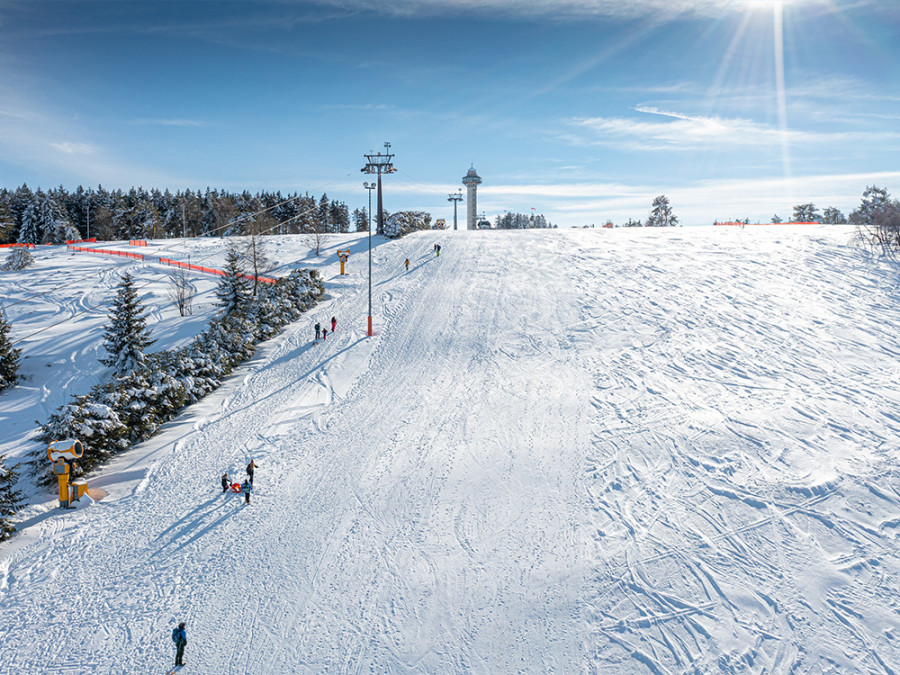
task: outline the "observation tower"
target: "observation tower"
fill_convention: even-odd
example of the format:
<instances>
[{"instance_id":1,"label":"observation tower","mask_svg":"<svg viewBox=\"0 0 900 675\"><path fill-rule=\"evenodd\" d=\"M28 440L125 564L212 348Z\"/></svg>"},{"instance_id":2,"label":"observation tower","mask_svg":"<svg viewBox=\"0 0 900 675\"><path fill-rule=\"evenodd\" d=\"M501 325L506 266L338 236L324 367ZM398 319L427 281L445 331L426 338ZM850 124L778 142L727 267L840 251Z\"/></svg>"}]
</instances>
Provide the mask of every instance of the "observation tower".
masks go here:
<instances>
[{"instance_id":1,"label":"observation tower","mask_svg":"<svg viewBox=\"0 0 900 675\"><path fill-rule=\"evenodd\" d=\"M473 165L462 179L462 183L467 187L467 230L473 230L477 229L477 186L482 182Z\"/></svg>"}]
</instances>

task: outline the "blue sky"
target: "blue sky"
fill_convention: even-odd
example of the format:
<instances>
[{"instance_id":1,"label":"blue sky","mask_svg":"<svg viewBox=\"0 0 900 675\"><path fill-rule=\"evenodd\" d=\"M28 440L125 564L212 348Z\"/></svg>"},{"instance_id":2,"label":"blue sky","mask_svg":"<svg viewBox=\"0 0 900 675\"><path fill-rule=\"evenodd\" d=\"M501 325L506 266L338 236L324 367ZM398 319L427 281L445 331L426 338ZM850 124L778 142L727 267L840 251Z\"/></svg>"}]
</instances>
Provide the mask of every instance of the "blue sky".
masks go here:
<instances>
[{"instance_id":1,"label":"blue sky","mask_svg":"<svg viewBox=\"0 0 900 675\"><path fill-rule=\"evenodd\" d=\"M0 2L0 186L70 186L257 189L325 193L356 208L367 204L363 154L390 140L399 172L384 179L387 210L423 209L452 220L448 199L472 163L482 177L478 208L490 217L507 210L528 213L532 207L563 227L647 217L653 196L666 193L684 225L706 225L717 219L789 217L792 205L807 202L852 211L869 183L900 193L900 1L887 0L325 0L320 2Z\"/></svg>"}]
</instances>

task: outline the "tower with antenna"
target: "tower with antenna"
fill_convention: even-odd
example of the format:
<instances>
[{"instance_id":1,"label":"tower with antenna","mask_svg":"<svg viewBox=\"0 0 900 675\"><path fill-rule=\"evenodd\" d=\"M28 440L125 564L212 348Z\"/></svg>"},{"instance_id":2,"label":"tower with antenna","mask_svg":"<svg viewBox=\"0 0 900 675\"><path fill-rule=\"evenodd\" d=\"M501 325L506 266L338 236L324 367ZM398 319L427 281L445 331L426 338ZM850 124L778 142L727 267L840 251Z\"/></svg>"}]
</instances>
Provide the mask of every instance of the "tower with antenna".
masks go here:
<instances>
[{"instance_id":1,"label":"tower with antenna","mask_svg":"<svg viewBox=\"0 0 900 675\"><path fill-rule=\"evenodd\" d=\"M477 229L477 186L483 182L472 165L465 177L462 178L462 183L467 187L467 230L473 230Z\"/></svg>"}]
</instances>

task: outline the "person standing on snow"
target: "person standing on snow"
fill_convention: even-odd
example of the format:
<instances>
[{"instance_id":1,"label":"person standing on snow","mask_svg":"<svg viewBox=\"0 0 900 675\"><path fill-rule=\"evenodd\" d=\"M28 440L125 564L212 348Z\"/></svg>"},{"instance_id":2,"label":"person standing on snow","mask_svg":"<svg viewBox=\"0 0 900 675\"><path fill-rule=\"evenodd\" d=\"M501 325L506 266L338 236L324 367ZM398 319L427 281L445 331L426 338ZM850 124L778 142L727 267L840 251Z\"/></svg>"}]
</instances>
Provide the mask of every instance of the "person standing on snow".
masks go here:
<instances>
[{"instance_id":1,"label":"person standing on snow","mask_svg":"<svg viewBox=\"0 0 900 675\"><path fill-rule=\"evenodd\" d=\"M187 643L185 624L185 622L181 622L177 628L173 629L172 638L176 646L176 651L175 666L184 666L183 660L184 650Z\"/></svg>"},{"instance_id":2,"label":"person standing on snow","mask_svg":"<svg viewBox=\"0 0 900 675\"><path fill-rule=\"evenodd\" d=\"M223 493L227 492L230 486L229 480L227 472L224 472L221 478L221 484L223 489Z\"/></svg>"},{"instance_id":3,"label":"person standing on snow","mask_svg":"<svg viewBox=\"0 0 900 675\"><path fill-rule=\"evenodd\" d=\"M252 489L252 484L249 480L245 480L241 487L241 491L245 497L245 504L249 505L251 502L250 496Z\"/></svg>"},{"instance_id":4,"label":"person standing on snow","mask_svg":"<svg viewBox=\"0 0 900 675\"><path fill-rule=\"evenodd\" d=\"M332 331L333 334L336 328L336 317L333 316L331 319Z\"/></svg>"},{"instance_id":5,"label":"person standing on snow","mask_svg":"<svg viewBox=\"0 0 900 675\"><path fill-rule=\"evenodd\" d=\"M251 487L253 484L254 472L256 467L255 460L251 459L250 463L247 466L246 471Z\"/></svg>"},{"instance_id":6,"label":"person standing on snow","mask_svg":"<svg viewBox=\"0 0 900 675\"><path fill-rule=\"evenodd\" d=\"M441 252L441 246L442 245L436 244L436 253L437 257L439 257Z\"/></svg>"},{"instance_id":7,"label":"person standing on snow","mask_svg":"<svg viewBox=\"0 0 900 675\"><path fill-rule=\"evenodd\" d=\"M315 325L315 340L318 341L320 334L321 328L319 323L317 322Z\"/></svg>"},{"instance_id":8,"label":"person standing on snow","mask_svg":"<svg viewBox=\"0 0 900 675\"><path fill-rule=\"evenodd\" d=\"M408 258L404 260L404 262L406 270L408 271L410 262Z\"/></svg>"},{"instance_id":9,"label":"person standing on snow","mask_svg":"<svg viewBox=\"0 0 900 675\"><path fill-rule=\"evenodd\" d=\"M323 341L327 340L327 333L328 333L327 329L323 329L322 336Z\"/></svg>"}]
</instances>

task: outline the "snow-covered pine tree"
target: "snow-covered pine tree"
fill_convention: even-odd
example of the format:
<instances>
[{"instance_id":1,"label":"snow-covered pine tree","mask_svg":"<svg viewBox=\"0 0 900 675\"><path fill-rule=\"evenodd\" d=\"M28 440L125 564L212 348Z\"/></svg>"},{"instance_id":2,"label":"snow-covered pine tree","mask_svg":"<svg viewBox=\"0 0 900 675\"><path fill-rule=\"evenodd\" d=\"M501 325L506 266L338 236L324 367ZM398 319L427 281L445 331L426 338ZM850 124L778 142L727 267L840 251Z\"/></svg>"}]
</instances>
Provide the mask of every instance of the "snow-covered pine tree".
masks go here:
<instances>
[{"instance_id":1,"label":"snow-covered pine tree","mask_svg":"<svg viewBox=\"0 0 900 675\"><path fill-rule=\"evenodd\" d=\"M69 220L65 212L53 196L38 190L33 196L23 211L21 225L18 239L22 243L43 244L47 243L62 244L68 239L79 239L78 231Z\"/></svg>"},{"instance_id":2,"label":"snow-covered pine tree","mask_svg":"<svg viewBox=\"0 0 900 675\"><path fill-rule=\"evenodd\" d=\"M805 204L795 205L793 209L792 222L803 223L822 221L822 216L817 210L814 203L807 203Z\"/></svg>"},{"instance_id":3,"label":"snow-covered pine tree","mask_svg":"<svg viewBox=\"0 0 900 675\"><path fill-rule=\"evenodd\" d=\"M674 214L666 195L660 195L653 200L651 212L646 222L646 227L672 227L677 226L679 220Z\"/></svg>"},{"instance_id":4,"label":"snow-covered pine tree","mask_svg":"<svg viewBox=\"0 0 900 675\"><path fill-rule=\"evenodd\" d=\"M127 429L127 439L133 445L151 437L158 427L174 417L187 403L189 398L184 382L159 368L154 356L148 356L145 368L130 371L124 375L116 378L103 388L102 403L112 408Z\"/></svg>"},{"instance_id":5,"label":"snow-covered pine tree","mask_svg":"<svg viewBox=\"0 0 900 675\"><path fill-rule=\"evenodd\" d=\"M414 231L423 230L427 230L431 228L431 214L419 211L401 211L385 217L384 226L384 236L391 238L399 238Z\"/></svg>"},{"instance_id":6,"label":"snow-covered pine tree","mask_svg":"<svg viewBox=\"0 0 900 675\"><path fill-rule=\"evenodd\" d=\"M331 229L330 214L330 202L327 196L324 192L318 203L318 221L319 227L318 231L324 233L332 231Z\"/></svg>"},{"instance_id":7,"label":"snow-covered pine tree","mask_svg":"<svg viewBox=\"0 0 900 675\"><path fill-rule=\"evenodd\" d=\"M366 208L361 209L357 209L354 211L353 220L357 232L366 232L368 228L368 213Z\"/></svg>"},{"instance_id":8,"label":"snow-covered pine tree","mask_svg":"<svg viewBox=\"0 0 900 675\"><path fill-rule=\"evenodd\" d=\"M102 364L113 367L117 375L124 375L144 363L144 350L155 341L150 338L151 331L147 328L147 319L137 294L133 277L126 271L119 284L112 310L109 315L110 323L106 328L104 334L104 346L109 356L100 360Z\"/></svg>"},{"instance_id":9,"label":"snow-covered pine tree","mask_svg":"<svg viewBox=\"0 0 900 675\"><path fill-rule=\"evenodd\" d=\"M18 370L20 365L19 357L22 351L13 347L9 337L10 325L1 306L0 308L0 392L15 385L19 380Z\"/></svg>"},{"instance_id":10,"label":"snow-covered pine tree","mask_svg":"<svg viewBox=\"0 0 900 675\"><path fill-rule=\"evenodd\" d=\"M33 264L34 258L26 246L13 248L8 255L2 269L7 270L22 270Z\"/></svg>"},{"instance_id":11,"label":"snow-covered pine tree","mask_svg":"<svg viewBox=\"0 0 900 675\"><path fill-rule=\"evenodd\" d=\"M850 222L856 224L869 224L874 223L876 215L879 211L890 204L890 196L886 188L882 188L874 186L867 186L864 191L860 206L852 212L849 218Z\"/></svg>"},{"instance_id":12,"label":"snow-covered pine tree","mask_svg":"<svg viewBox=\"0 0 900 675\"><path fill-rule=\"evenodd\" d=\"M38 203L36 198L32 195L26 203L22 212L21 221L18 237L18 242L30 244L40 244L42 240L42 233L40 229L40 221L38 211Z\"/></svg>"},{"instance_id":13,"label":"snow-covered pine tree","mask_svg":"<svg viewBox=\"0 0 900 675\"><path fill-rule=\"evenodd\" d=\"M846 222L844 215L840 210L835 207L826 207L823 212L822 222L826 224L837 224Z\"/></svg>"},{"instance_id":14,"label":"snow-covered pine tree","mask_svg":"<svg viewBox=\"0 0 900 675\"><path fill-rule=\"evenodd\" d=\"M12 199L14 195L3 188L0 192L0 243L10 243L14 241L16 221L13 211Z\"/></svg>"},{"instance_id":15,"label":"snow-covered pine tree","mask_svg":"<svg viewBox=\"0 0 900 675\"><path fill-rule=\"evenodd\" d=\"M0 455L0 542L10 538L15 529L9 521L9 517L14 515L17 511L22 497L21 493L15 489L17 477L17 472L5 465L6 455Z\"/></svg>"},{"instance_id":16,"label":"snow-covered pine tree","mask_svg":"<svg viewBox=\"0 0 900 675\"><path fill-rule=\"evenodd\" d=\"M46 444L56 440L68 438L77 438L83 443L84 453L78 462L81 472L89 471L96 465L128 447L128 430L116 411L110 406L101 402L104 394L104 385L97 385L92 389L90 394L77 396L70 402L60 407L57 412L53 413L45 424L40 424L40 432L37 438L45 445L34 453L34 463L39 465L43 473L46 466ZM49 482L52 476L47 472L43 482Z\"/></svg>"},{"instance_id":17,"label":"snow-covered pine tree","mask_svg":"<svg viewBox=\"0 0 900 675\"><path fill-rule=\"evenodd\" d=\"M224 274L216 289L216 295L219 300L218 304L225 309L226 314L242 312L246 307L250 293L250 284L244 277L244 271L242 267L242 253L232 244L226 255Z\"/></svg>"}]
</instances>

